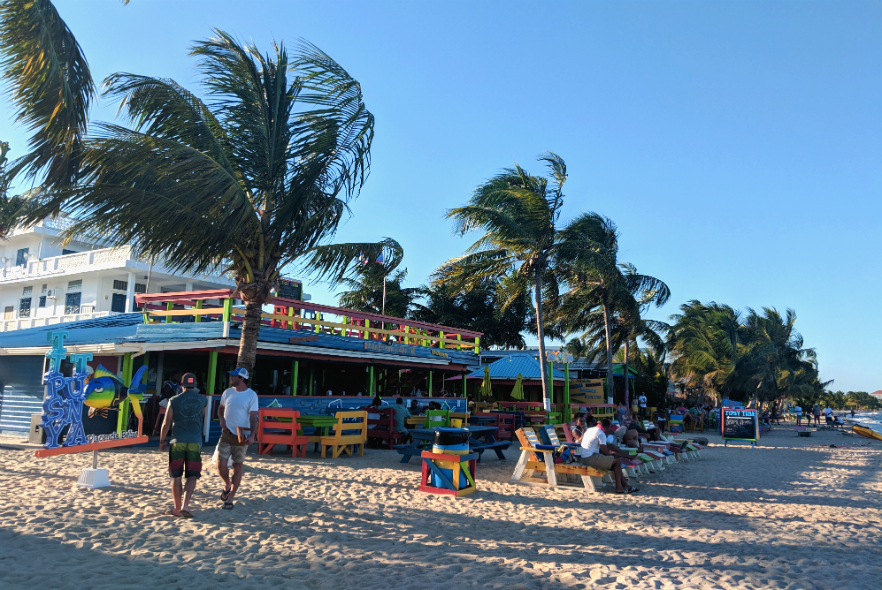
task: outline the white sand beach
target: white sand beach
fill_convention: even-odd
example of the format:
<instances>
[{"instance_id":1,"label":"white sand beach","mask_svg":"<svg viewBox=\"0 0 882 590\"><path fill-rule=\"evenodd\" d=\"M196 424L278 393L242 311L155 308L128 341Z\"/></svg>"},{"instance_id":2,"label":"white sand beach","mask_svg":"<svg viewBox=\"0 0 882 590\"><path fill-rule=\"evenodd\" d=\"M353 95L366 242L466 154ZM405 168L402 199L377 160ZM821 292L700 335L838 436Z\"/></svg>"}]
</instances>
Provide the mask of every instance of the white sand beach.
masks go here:
<instances>
[{"instance_id":1,"label":"white sand beach","mask_svg":"<svg viewBox=\"0 0 882 590\"><path fill-rule=\"evenodd\" d=\"M528 588L865 589L879 587L882 557L877 541L882 535L882 442L824 432L800 439L783 426L763 439L761 447L711 445L697 462L671 465L660 474L640 477L638 494L629 496L544 490L508 484L518 453L510 449L507 463L486 455L478 468L479 492L462 500L417 492L419 461L401 466L397 452L367 449L363 458L321 459L311 451L305 459L249 456L244 486L232 511L220 510L220 478L206 472L195 497L194 521L160 516L171 502L164 454L154 450L119 450L100 453L100 464L110 470L111 488L93 491L75 490L76 477L91 459L89 454L40 459L5 438L0 447L0 585L9 589L90 588L101 590L150 587L187 589L248 588L368 589L377 588ZM829 444L861 445L854 448L829 448Z\"/></svg>"}]
</instances>

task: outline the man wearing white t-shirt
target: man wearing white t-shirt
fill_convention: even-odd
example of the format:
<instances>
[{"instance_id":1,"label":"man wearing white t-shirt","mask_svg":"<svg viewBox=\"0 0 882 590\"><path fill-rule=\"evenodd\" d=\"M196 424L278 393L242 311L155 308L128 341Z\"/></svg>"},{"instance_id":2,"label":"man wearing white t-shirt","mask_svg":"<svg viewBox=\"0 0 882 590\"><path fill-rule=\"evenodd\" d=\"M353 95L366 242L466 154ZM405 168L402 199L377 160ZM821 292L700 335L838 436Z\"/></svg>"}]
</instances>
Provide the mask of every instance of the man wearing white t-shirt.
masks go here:
<instances>
[{"instance_id":1,"label":"man wearing white t-shirt","mask_svg":"<svg viewBox=\"0 0 882 590\"><path fill-rule=\"evenodd\" d=\"M225 489L221 495L224 509L233 509L233 499L241 484L244 468L244 462L248 445L254 443L258 422L258 401L257 394L249 388L247 382L249 375L248 370L241 367L229 372L231 385L222 395L218 410L218 416L222 430L221 438L218 444L218 471L225 484ZM227 462L232 457L234 474L231 481Z\"/></svg>"},{"instance_id":2,"label":"man wearing white t-shirt","mask_svg":"<svg viewBox=\"0 0 882 590\"><path fill-rule=\"evenodd\" d=\"M647 410L647 399L644 393L641 393L638 399L639 414L641 419L645 419Z\"/></svg>"},{"instance_id":3,"label":"man wearing white t-shirt","mask_svg":"<svg viewBox=\"0 0 882 590\"><path fill-rule=\"evenodd\" d=\"M607 446L607 434L602 428L598 426L596 420L593 416L589 416L586 421L588 427L580 438L581 452L581 462L585 465L598 469L613 471L617 494L630 494L638 491L638 489L627 486L625 480L621 466L621 462Z\"/></svg>"},{"instance_id":4,"label":"man wearing white t-shirt","mask_svg":"<svg viewBox=\"0 0 882 590\"><path fill-rule=\"evenodd\" d=\"M794 412L796 416L796 426L801 425L801 421L803 412L802 407L797 405L794 409Z\"/></svg>"}]
</instances>

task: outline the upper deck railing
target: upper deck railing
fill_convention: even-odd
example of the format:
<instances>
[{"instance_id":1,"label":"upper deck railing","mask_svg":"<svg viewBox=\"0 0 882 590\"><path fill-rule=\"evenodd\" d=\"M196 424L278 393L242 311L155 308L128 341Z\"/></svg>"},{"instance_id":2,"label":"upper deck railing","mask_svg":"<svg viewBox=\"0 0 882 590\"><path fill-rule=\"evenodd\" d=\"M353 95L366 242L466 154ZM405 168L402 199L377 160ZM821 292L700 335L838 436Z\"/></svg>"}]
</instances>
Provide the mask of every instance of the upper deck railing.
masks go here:
<instances>
[{"instance_id":1,"label":"upper deck railing","mask_svg":"<svg viewBox=\"0 0 882 590\"><path fill-rule=\"evenodd\" d=\"M274 297L267 303L275 308L272 313L262 312L263 325L300 332L335 335L344 337L446 349L480 352L480 337L483 333L399 318L279 297ZM181 321L224 321L227 335L230 322L244 320L245 309L234 305L233 289L219 289L214 290L136 295L137 306L142 307L145 323L155 323Z\"/></svg>"}]
</instances>

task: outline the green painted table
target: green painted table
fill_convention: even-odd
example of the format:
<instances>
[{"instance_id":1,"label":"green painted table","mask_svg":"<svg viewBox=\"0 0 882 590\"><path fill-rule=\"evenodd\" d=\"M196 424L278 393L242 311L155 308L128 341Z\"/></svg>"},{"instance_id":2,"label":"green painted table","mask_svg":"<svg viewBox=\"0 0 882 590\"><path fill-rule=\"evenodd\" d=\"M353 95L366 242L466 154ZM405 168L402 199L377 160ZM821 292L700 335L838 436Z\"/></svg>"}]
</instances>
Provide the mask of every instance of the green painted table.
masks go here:
<instances>
[{"instance_id":1,"label":"green painted table","mask_svg":"<svg viewBox=\"0 0 882 590\"><path fill-rule=\"evenodd\" d=\"M337 424L337 420L336 416L322 415L301 415L298 419L298 423L301 427L306 426L313 427L322 432L308 437L308 442L315 443L314 451L318 451L321 437L330 435L330 429ZM302 427L297 434L302 435Z\"/></svg>"}]
</instances>

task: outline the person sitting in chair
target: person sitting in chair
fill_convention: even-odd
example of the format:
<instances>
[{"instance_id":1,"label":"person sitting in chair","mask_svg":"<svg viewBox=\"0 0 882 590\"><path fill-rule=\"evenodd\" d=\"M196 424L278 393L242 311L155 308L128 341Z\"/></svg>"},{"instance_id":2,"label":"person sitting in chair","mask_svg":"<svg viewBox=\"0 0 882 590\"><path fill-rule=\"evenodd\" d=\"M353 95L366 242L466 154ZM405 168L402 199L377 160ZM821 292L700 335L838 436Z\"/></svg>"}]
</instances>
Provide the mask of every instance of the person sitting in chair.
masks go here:
<instances>
[{"instance_id":1,"label":"person sitting in chair","mask_svg":"<svg viewBox=\"0 0 882 590\"><path fill-rule=\"evenodd\" d=\"M592 416L585 421L587 428L582 436L580 441L581 449L581 464L599 469L613 472L617 495L635 493L638 489L629 486L623 472L620 458L607 445L606 433L602 427L597 425L596 419ZM603 421L609 423L608 419Z\"/></svg>"}]
</instances>

